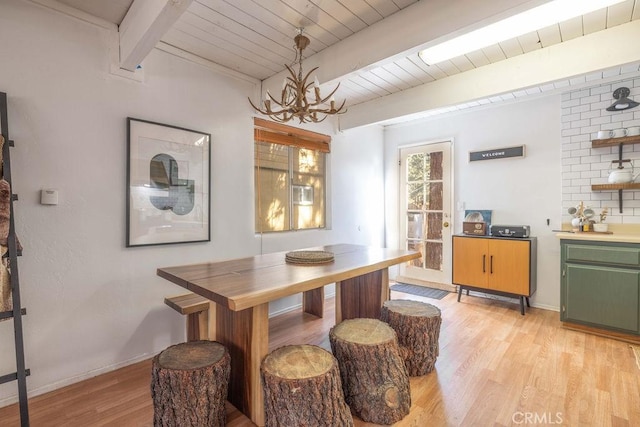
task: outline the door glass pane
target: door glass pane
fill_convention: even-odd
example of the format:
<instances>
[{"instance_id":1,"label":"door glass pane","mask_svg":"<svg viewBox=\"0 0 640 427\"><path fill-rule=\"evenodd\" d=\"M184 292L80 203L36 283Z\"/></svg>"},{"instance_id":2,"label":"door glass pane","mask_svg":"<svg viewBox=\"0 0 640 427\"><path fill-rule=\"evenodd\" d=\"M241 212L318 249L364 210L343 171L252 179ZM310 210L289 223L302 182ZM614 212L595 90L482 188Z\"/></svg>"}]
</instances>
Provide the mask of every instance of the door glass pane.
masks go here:
<instances>
[{"instance_id":1,"label":"door glass pane","mask_svg":"<svg viewBox=\"0 0 640 427\"><path fill-rule=\"evenodd\" d=\"M434 152L429 154L428 168L429 172L427 179L436 180L443 180L443 152Z\"/></svg>"},{"instance_id":2,"label":"door glass pane","mask_svg":"<svg viewBox=\"0 0 640 427\"><path fill-rule=\"evenodd\" d=\"M407 238L412 239L419 239L423 238L424 232L424 216L422 213L409 212L407 215Z\"/></svg>"},{"instance_id":3,"label":"door glass pane","mask_svg":"<svg viewBox=\"0 0 640 427\"><path fill-rule=\"evenodd\" d=\"M426 248L424 252L425 264L425 268L441 271L442 269L442 242L426 242Z\"/></svg>"},{"instance_id":4,"label":"door glass pane","mask_svg":"<svg viewBox=\"0 0 640 427\"><path fill-rule=\"evenodd\" d=\"M429 155L423 153L409 155L407 159L408 164L407 173L407 179L409 182L414 181L423 181L425 178L424 174L425 172L424 163L425 165L425 157Z\"/></svg>"},{"instance_id":5,"label":"door glass pane","mask_svg":"<svg viewBox=\"0 0 640 427\"><path fill-rule=\"evenodd\" d=\"M423 242L419 241L413 241L411 240L407 242L407 250L415 251L419 251L423 256L424 258L424 254L425 252L423 246ZM424 266L422 258L412 260L408 262L408 264L413 266L422 268Z\"/></svg>"},{"instance_id":6,"label":"door glass pane","mask_svg":"<svg viewBox=\"0 0 640 427\"><path fill-rule=\"evenodd\" d=\"M418 183L409 183L407 186L407 209L410 210L422 209L424 205L425 201L425 186L423 182Z\"/></svg>"},{"instance_id":7,"label":"door glass pane","mask_svg":"<svg viewBox=\"0 0 640 427\"><path fill-rule=\"evenodd\" d=\"M443 246L442 242L443 234L443 151L436 152L411 154L407 156L406 185L407 210L413 212L407 212L407 248L413 250L419 250L423 255L422 260L414 260L411 265L427 269L442 271L443 265Z\"/></svg>"},{"instance_id":8,"label":"door glass pane","mask_svg":"<svg viewBox=\"0 0 640 427\"><path fill-rule=\"evenodd\" d=\"M442 182L430 182L427 187L429 190L427 196L426 210L437 210L441 211L443 208L443 186Z\"/></svg>"},{"instance_id":9,"label":"door glass pane","mask_svg":"<svg viewBox=\"0 0 640 427\"><path fill-rule=\"evenodd\" d=\"M427 215L428 224L426 228L424 238L428 240L442 240L443 216L442 212L428 212Z\"/></svg>"}]
</instances>

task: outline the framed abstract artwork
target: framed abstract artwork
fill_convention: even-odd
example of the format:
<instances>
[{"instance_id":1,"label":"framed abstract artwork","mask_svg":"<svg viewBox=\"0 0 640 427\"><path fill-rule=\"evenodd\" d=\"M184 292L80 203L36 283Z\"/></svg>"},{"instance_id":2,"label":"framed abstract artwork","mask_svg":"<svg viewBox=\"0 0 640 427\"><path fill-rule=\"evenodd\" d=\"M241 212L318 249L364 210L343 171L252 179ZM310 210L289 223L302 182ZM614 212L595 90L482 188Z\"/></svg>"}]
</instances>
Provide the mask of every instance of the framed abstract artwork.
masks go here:
<instances>
[{"instance_id":1,"label":"framed abstract artwork","mask_svg":"<svg viewBox=\"0 0 640 427\"><path fill-rule=\"evenodd\" d=\"M126 247L210 241L210 134L188 129L127 117L127 158Z\"/></svg>"}]
</instances>

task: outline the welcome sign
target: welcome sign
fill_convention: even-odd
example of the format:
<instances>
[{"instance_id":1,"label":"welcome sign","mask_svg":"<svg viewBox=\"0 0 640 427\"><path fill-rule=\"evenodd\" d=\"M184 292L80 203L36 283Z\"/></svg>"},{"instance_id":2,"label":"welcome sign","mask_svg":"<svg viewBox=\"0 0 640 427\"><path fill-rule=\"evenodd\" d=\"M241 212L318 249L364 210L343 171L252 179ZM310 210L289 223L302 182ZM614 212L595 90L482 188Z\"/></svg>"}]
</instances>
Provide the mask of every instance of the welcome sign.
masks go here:
<instances>
[{"instance_id":1,"label":"welcome sign","mask_svg":"<svg viewBox=\"0 0 640 427\"><path fill-rule=\"evenodd\" d=\"M506 158L517 157L524 157L525 153L525 145L509 147L488 150L478 151L469 151L469 160L470 162L474 161L487 160Z\"/></svg>"}]
</instances>

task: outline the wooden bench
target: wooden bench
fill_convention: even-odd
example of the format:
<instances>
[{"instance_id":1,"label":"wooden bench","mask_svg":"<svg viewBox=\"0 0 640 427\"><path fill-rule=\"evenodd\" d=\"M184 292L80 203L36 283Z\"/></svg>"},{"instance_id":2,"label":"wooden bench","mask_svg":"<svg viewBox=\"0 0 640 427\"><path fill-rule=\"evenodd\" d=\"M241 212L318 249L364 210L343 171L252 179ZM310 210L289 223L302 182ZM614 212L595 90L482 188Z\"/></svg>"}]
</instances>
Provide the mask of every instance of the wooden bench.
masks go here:
<instances>
[{"instance_id":1,"label":"wooden bench","mask_svg":"<svg viewBox=\"0 0 640 427\"><path fill-rule=\"evenodd\" d=\"M165 297L164 303L183 315L187 315L186 327L187 341L208 340L208 314L210 301L202 296L192 293L171 297Z\"/></svg>"}]
</instances>

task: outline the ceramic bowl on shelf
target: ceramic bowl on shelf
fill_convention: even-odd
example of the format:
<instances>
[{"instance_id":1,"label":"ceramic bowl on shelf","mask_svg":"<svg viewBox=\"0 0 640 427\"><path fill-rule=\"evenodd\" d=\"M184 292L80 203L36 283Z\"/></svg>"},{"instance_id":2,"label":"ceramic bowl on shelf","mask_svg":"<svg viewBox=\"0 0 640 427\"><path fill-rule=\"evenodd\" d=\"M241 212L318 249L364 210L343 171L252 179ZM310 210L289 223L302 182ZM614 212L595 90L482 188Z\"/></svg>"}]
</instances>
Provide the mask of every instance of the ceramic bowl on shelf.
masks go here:
<instances>
[{"instance_id":1,"label":"ceramic bowl on shelf","mask_svg":"<svg viewBox=\"0 0 640 427\"><path fill-rule=\"evenodd\" d=\"M608 224L604 223L596 223L592 225L595 232L607 232L608 230Z\"/></svg>"}]
</instances>

